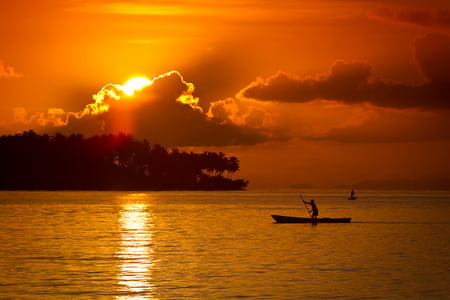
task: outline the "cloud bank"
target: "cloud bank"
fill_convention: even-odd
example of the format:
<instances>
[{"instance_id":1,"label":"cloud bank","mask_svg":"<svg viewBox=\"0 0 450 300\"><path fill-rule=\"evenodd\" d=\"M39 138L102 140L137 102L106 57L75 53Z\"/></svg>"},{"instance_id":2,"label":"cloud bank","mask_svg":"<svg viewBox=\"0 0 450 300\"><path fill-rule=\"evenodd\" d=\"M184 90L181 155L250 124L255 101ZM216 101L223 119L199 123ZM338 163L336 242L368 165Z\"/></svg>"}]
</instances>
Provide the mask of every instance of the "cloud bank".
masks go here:
<instances>
[{"instance_id":1,"label":"cloud bank","mask_svg":"<svg viewBox=\"0 0 450 300\"><path fill-rule=\"evenodd\" d=\"M448 116L450 111L450 58L450 37L437 33L433 33L416 39L413 46L413 58L423 76L423 82L415 85L408 85L375 76L371 65L364 61L336 61L326 73L303 77L281 72L265 79L259 78L240 91L236 97L212 103L208 113L218 119L255 126L280 126L278 131L286 135L303 139L330 140L345 142L400 142L441 139L449 139L450 125Z\"/></svg>"},{"instance_id":2,"label":"cloud bank","mask_svg":"<svg viewBox=\"0 0 450 300\"><path fill-rule=\"evenodd\" d=\"M265 79L259 78L244 88L233 97L212 101L207 109L200 107L195 92L194 84L186 81L179 72L173 71L158 76L136 89L129 85L107 84L93 97L93 101L77 112L68 112L60 108L50 108L47 112L30 114L23 108L15 108L14 121L0 126L3 132L15 132L32 129L41 133L80 133L87 135L117 133L124 132L167 146L204 146L253 145L271 141L285 141L291 139L330 140L345 142L399 142L438 139L450 139L450 124L448 116L450 109L450 36L434 33L414 40L413 58L423 75L423 82L415 85L408 85L375 76L371 65L364 61L336 61L326 73L302 77L292 74L280 72Z\"/></svg>"},{"instance_id":3,"label":"cloud bank","mask_svg":"<svg viewBox=\"0 0 450 300\"><path fill-rule=\"evenodd\" d=\"M450 54L450 37L436 33L415 40L415 60L425 76L427 82L417 85L405 85L374 76L371 65L366 62L356 61L337 61L330 69L328 73L307 77L299 77L293 74L279 73L264 80L260 78L241 91L243 97L264 101L303 103L315 100L335 100L347 104L352 104L366 102L378 107L400 109L414 108L429 109L450 109L449 97L450 93Z\"/></svg>"},{"instance_id":4,"label":"cloud bank","mask_svg":"<svg viewBox=\"0 0 450 300\"><path fill-rule=\"evenodd\" d=\"M433 28L450 28L450 12L446 10L440 9L433 10L421 8L401 7L379 7L368 12L367 16L372 19L393 23L426 27Z\"/></svg>"},{"instance_id":5,"label":"cloud bank","mask_svg":"<svg viewBox=\"0 0 450 300\"><path fill-rule=\"evenodd\" d=\"M14 114L14 121L7 126L14 131L27 130L31 128L39 132L53 133L58 132L65 134L80 133L87 135L118 133L131 133L139 138L145 138L154 143L158 143L168 146L212 146L257 144L265 141L270 138L281 139L270 134L268 129L263 130L245 126L240 126L230 122L219 122L215 119L209 118L198 104L198 99L194 95L194 84L185 81L179 72L173 71L156 77L146 86L131 95L127 95L126 85L106 84L93 98L94 102L87 105L81 110L77 112L66 112L60 108L51 108L45 113L28 114L24 108L16 108Z\"/></svg>"}]
</instances>

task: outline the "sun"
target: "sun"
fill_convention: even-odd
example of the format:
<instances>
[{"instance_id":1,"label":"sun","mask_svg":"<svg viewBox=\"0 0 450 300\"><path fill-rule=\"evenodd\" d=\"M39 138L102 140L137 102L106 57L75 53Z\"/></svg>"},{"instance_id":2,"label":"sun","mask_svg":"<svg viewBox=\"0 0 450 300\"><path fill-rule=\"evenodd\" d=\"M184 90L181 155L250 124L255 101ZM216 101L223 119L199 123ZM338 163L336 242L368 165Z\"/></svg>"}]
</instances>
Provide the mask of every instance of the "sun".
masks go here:
<instances>
[{"instance_id":1,"label":"sun","mask_svg":"<svg viewBox=\"0 0 450 300\"><path fill-rule=\"evenodd\" d=\"M126 82L121 88L122 91L128 96L132 96L135 92L136 91L140 90L146 86L152 84L152 81L144 77L134 77Z\"/></svg>"}]
</instances>

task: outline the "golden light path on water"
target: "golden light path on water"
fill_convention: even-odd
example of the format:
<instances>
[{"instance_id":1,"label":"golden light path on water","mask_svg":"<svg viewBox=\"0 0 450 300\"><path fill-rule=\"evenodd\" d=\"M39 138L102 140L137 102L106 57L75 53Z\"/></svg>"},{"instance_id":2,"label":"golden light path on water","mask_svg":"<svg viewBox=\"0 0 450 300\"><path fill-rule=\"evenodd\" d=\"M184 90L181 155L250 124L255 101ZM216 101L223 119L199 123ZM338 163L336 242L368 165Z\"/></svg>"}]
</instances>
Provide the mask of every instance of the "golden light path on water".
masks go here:
<instances>
[{"instance_id":1,"label":"golden light path on water","mask_svg":"<svg viewBox=\"0 0 450 300\"><path fill-rule=\"evenodd\" d=\"M151 227L153 225L147 204L124 204L121 208L119 221L120 225L120 247L116 255L120 259L118 275L118 282L120 289L121 296L115 298L119 300L132 299L153 299L152 270L154 263L153 251L151 247L152 243L152 232ZM140 194L133 194L126 196L130 202L137 202L144 195Z\"/></svg>"}]
</instances>

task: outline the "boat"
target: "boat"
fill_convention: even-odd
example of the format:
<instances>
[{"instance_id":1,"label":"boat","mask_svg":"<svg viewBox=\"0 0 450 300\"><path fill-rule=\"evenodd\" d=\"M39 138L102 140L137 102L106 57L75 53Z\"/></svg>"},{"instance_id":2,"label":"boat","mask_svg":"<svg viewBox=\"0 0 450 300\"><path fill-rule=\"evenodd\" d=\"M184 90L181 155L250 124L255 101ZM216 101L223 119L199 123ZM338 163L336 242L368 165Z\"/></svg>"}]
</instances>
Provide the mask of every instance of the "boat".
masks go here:
<instances>
[{"instance_id":1,"label":"boat","mask_svg":"<svg viewBox=\"0 0 450 300\"><path fill-rule=\"evenodd\" d=\"M355 193L353 189L352 188L350 195L351 196L347 199L350 200L356 200L357 198Z\"/></svg>"},{"instance_id":2,"label":"boat","mask_svg":"<svg viewBox=\"0 0 450 300\"><path fill-rule=\"evenodd\" d=\"M351 222L351 218L317 218L317 219L313 221L312 218L296 217L289 216L271 215L274 220L278 223L349 223Z\"/></svg>"}]
</instances>

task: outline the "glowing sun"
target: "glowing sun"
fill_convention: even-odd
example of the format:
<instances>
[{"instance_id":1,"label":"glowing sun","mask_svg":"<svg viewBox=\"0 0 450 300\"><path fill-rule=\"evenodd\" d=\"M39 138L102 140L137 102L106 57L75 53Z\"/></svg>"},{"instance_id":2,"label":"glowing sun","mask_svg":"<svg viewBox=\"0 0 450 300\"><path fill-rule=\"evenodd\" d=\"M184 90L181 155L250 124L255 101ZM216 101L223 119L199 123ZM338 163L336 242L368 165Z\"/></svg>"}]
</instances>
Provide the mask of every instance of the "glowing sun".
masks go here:
<instances>
[{"instance_id":1,"label":"glowing sun","mask_svg":"<svg viewBox=\"0 0 450 300\"><path fill-rule=\"evenodd\" d=\"M134 91L140 90L146 86L152 84L152 81L144 77L134 77L126 82L121 88L121 89L127 96L131 96L136 92Z\"/></svg>"}]
</instances>

